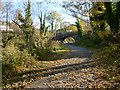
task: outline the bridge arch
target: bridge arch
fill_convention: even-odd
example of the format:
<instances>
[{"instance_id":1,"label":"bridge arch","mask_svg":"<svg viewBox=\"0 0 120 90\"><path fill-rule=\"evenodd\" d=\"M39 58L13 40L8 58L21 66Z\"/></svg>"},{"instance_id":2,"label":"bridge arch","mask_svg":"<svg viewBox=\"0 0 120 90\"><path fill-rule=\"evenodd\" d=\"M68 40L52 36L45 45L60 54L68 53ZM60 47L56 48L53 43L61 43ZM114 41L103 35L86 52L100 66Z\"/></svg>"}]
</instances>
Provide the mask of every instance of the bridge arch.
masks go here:
<instances>
[{"instance_id":1,"label":"bridge arch","mask_svg":"<svg viewBox=\"0 0 120 90\"><path fill-rule=\"evenodd\" d=\"M66 33L61 33L52 38L53 40L57 40L62 42L62 44L65 39L70 37L74 39L75 42L76 40L78 37L78 36L77 32L64 32Z\"/></svg>"}]
</instances>

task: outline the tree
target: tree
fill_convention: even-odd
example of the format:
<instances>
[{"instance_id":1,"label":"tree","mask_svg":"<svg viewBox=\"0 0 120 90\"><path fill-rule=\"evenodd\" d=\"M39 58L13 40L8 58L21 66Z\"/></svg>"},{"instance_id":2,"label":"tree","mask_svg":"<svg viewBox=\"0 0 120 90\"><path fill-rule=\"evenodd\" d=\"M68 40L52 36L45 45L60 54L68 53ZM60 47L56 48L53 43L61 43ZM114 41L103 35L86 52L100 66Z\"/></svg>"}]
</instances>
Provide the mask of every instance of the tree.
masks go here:
<instances>
[{"instance_id":1,"label":"tree","mask_svg":"<svg viewBox=\"0 0 120 90\"><path fill-rule=\"evenodd\" d=\"M27 6L25 10L25 16L23 16L21 12L18 12L18 20L13 20L13 22L17 24L23 32L25 36L26 40L26 46L28 50L29 53L31 53L33 45L32 41L31 38L32 40L32 35L34 31L32 30L34 30L32 25L33 23L31 17L31 10L30 12L31 8L30 10L31 7L30 0L28 0Z\"/></svg>"},{"instance_id":2,"label":"tree","mask_svg":"<svg viewBox=\"0 0 120 90\"><path fill-rule=\"evenodd\" d=\"M81 36L82 35L82 31L85 31L83 30L82 30L84 26L85 27L89 27L89 28L86 28L90 30L86 30L86 31L90 31L91 28L90 27L90 23L91 21L90 20L91 16L90 18L92 6L92 2L85 1L81 1L81 2L76 1L74 2L64 2L63 7L67 10L71 12L69 14L76 18L77 22L76 20L75 25L77 27L79 35ZM81 22L85 22L83 23L88 25L89 26L81 25Z\"/></svg>"},{"instance_id":3,"label":"tree","mask_svg":"<svg viewBox=\"0 0 120 90\"><path fill-rule=\"evenodd\" d=\"M68 30L71 30L75 32L77 31L77 27L73 24L71 24L68 26Z\"/></svg>"},{"instance_id":4,"label":"tree","mask_svg":"<svg viewBox=\"0 0 120 90\"><path fill-rule=\"evenodd\" d=\"M0 1L1 2L1 6L2 14L1 18L4 18L6 22L6 32L8 30L9 20L11 17L11 15L10 15L12 11L12 2L2 2Z\"/></svg>"},{"instance_id":5,"label":"tree","mask_svg":"<svg viewBox=\"0 0 120 90\"><path fill-rule=\"evenodd\" d=\"M47 17L47 19L51 25L51 31L53 32L54 30L54 34L56 34L56 30L58 26L59 22L60 24L62 20L61 18L61 15L55 11L51 11L51 12Z\"/></svg>"},{"instance_id":6,"label":"tree","mask_svg":"<svg viewBox=\"0 0 120 90\"><path fill-rule=\"evenodd\" d=\"M67 14L74 16L72 17L74 17L78 19L80 19L86 22L90 21L89 20L89 13L90 15L89 11L92 6L91 2L84 1L78 2L79 1L76 1L72 2L64 2L63 7L67 10L71 12Z\"/></svg>"},{"instance_id":7,"label":"tree","mask_svg":"<svg viewBox=\"0 0 120 90\"><path fill-rule=\"evenodd\" d=\"M0 11L2 11L3 7L3 5L2 0L0 0Z\"/></svg>"},{"instance_id":8,"label":"tree","mask_svg":"<svg viewBox=\"0 0 120 90\"><path fill-rule=\"evenodd\" d=\"M42 2L36 2L35 5L35 9L34 9L36 13L35 12L35 16L36 14L39 19L39 27L41 35L43 32L45 36L45 34L47 29L46 24L46 14L47 10L43 9L45 10L43 12L42 7L44 3L44 1Z\"/></svg>"},{"instance_id":9,"label":"tree","mask_svg":"<svg viewBox=\"0 0 120 90\"><path fill-rule=\"evenodd\" d=\"M0 0L0 22L2 17L1 14L2 16L3 5L2 0Z\"/></svg>"},{"instance_id":10,"label":"tree","mask_svg":"<svg viewBox=\"0 0 120 90\"><path fill-rule=\"evenodd\" d=\"M92 16L90 17L91 19L92 24L91 24L94 28L94 25L96 29L100 31L105 31L106 29L105 24L106 26L106 22L110 27L110 31L113 33L111 35L107 35L107 37L103 38L109 43L118 43L118 41L119 41L117 37L118 37L119 33L120 25L120 1L118 2L101 2L93 3Z\"/></svg>"},{"instance_id":11,"label":"tree","mask_svg":"<svg viewBox=\"0 0 120 90\"><path fill-rule=\"evenodd\" d=\"M63 28L65 31L65 33L70 25L70 22L63 22Z\"/></svg>"},{"instance_id":12,"label":"tree","mask_svg":"<svg viewBox=\"0 0 120 90\"><path fill-rule=\"evenodd\" d=\"M105 31L105 22L106 24L105 15L105 7L103 2L93 2L92 4L93 6L91 10L90 21L94 34L97 34L97 31Z\"/></svg>"},{"instance_id":13,"label":"tree","mask_svg":"<svg viewBox=\"0 0 120 90\"><path fill-rule=\"evenodd\" d=\"M116 36L117 35L120 28L120 1L115 3L109 2L104 2L106 9L106 14L107 18L105 19L107 19L107 23L108 23L110 27L112 32L114 33L112 34ZM112 6L114 3L116 7L112 8ZM114 9L114 10L113 11L113 9ZM113 23L114 23L114 24L113 25Z\"/></svg>"},{"instance_id":14,"label":"tree","mask_svg":"<svg viewBox=\"0 0 120 90\"><path fill-rule=\"evenodd\" d=\"M99 31L102 32L106 33L106 26L107 28L109 24L110 28L111 33L112 31L112 36L107 33L107 35L105 35L107 42L114 42L112 41L118 42L118 39L115 38L117 38L119 34L120 24L120 1L118 2L87 2L83 1L85 2L72 2L66 3L62 6L64 7L71 12L72 12L72 16L73 16L82 20L84 19L81 17L78 17L78 13L79 15L80 16L86 16L87 18L87 15L90 19L89 21L91 24L91 26L94 32L94 34L96 34L97 35ZM82 8L82 5L87 5L85 6L86 8L85 10L83 6Z\"/></svg>"},{"instance_id":15,"label":"tree","mask_svg":"<svg viewBox=\"0 0 120 90\"><path fill-rule=\"evenodd\" d=\"M82 28L80 24L80 20L78 18L76 22L75 21L75 25L77 28L79 37L83 36L82 35Z\"/></svg>"}]
</instances>

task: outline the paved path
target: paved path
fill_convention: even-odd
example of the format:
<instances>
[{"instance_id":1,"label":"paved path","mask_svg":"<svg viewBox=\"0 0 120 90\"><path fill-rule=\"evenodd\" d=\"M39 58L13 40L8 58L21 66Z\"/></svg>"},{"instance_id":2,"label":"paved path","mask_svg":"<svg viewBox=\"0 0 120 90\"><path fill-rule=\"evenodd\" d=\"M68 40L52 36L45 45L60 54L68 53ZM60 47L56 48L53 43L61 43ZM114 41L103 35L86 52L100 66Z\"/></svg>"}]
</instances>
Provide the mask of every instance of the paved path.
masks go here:
<instances>
[{"instance_id":1,"label":"paved path","mask_svg":"<svg viewBox=\"0 0 120 90\"><path fill-rule=\"evenodd\" d=\"M72 51L70 57L72 58L77 57L81 57L90 58L90 57L92 53L91 51L85 48L76 46L74 45L69 44L65 44L65 46L66 46L71 49L72 49Z\"/></svg>"},{"instance_id":2,"label":"paved path","mask_svg":"<svg viewBox=\"0 0 120 90\"><path fill-rule=\"evenodd\" d=\"M91 81L89 82L94 81L94 79L93 74L88 74L88 76L85 76L86 70L89 71L91 70L87 68L90 68L91 67L90 63L92 60L91 61L90 57L92 53L92 52L84 48L75 46L68 44L64 45L68 47L73 50L71 51L70 55L69 53L68 59L64 59L58 60L53 62L53 67L46 71L44 71L42 72L43 76L42 79L39 80L34 82L31 84L25 87L28 88L57 88L55 87L62 88L68 88L77 87L75 88L85 87L89 85L90 84L85 84L84 82L88 83L86 82ZM87 79L84 79L85 78Z\"/></svg>"}]
</instances>

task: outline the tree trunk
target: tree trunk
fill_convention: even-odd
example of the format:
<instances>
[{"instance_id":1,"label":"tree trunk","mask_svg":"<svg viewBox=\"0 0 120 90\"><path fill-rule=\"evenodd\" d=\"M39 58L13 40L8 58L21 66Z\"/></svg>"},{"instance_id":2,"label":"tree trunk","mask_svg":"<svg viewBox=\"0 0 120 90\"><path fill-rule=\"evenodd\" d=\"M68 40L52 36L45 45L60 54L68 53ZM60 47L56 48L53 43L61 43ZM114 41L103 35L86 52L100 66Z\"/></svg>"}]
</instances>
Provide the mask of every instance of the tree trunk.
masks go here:
<instances>
[{"instance_id":1,"label":"tree trunk","mask_svg":"<svg viewBox=\"0 0 120 90\"><path fill-rule=\"evenodd\" d=\"M118 2L117 3L117 8L115 16L116 27L116 31L118 34L118 30L120 29L120 1Z\"/></svg>"},{"instance_id":2,"label":"tree trunk","mask_svg":"<svg viewBox=\"0 0 120 90\"><path fill-rule=\"evenodd\" d=\"M8 11L6 11L6 31L8 31Z\"/></svg>"},{"instance_id":3,"label":"tree trunk","mask_svg":"<svg viewBox=\"0 0 120 90\"><path fill-rule=\"evenodd\" d=\"M54 22L52 20L51 26L52 34L53 32L53 26Z\"/></svg>"},{"instance_id":4,"label":"tree trunk","mask_svg":"<svg viewBox=\"0 0 120 90\"><path fill-rule=\"evenodd\" d=\"M112 7L111 3L113 2L105 2L106 11L107 19L107 23L108 23L113 34L114 35L115 35L119 32L118 31L116 27L118 27L116 24L116 19L114 13L112 11ZM118 19L118 18L117 17L117 19Z\"/></svg>"}]
</instances>

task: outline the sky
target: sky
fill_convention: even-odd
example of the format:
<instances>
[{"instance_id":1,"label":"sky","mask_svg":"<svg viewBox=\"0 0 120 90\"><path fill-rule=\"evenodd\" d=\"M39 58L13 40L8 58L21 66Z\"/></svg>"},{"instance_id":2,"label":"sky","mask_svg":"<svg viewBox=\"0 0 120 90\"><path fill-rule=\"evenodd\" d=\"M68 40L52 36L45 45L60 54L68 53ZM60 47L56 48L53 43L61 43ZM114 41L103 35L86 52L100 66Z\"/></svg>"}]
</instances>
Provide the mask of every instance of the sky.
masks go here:
<instances>
[{"instance_id":1,"label":"sky","mask_svg":"<svg viewBox=\"0 0 120 90\"><path fill-rule=\"evenodd\" d=\"M74 24L76 20L75 18L67 14L69 13L67 12L66 11L64 8L59 5L60 4L62 3L62 0L51 0L51 2L57 2L55 4L53 3L47 4L43 4L42 8L43 12L45 10L49 11L47 12L54 10L58 12L61 16L63 20L63 22L71 22L69 23ZM14 8L22 8L22 1L24 0L12 0ZM34 15L33 17L33 21L35 26L39 28L39 21L38 17ZM34 3L38 1L38 0L33 0L30 1L33 3ZM39 0L40 1L42 2L44 0ZM49 25L49 23L46 24ZM34 14L34 12L32 13Z\"/></svg>"},{"instance_id":2,"label":"sky","mask_svg":"<svg viewBox=\"0 0 120 90\"><path fill-rule=\"evenodd\" d=\"M48 2L52 2L48 4L44 4L44 6L42 8L44 12L47 8L47 11L52 11L53 10L57 11L60 15L62 15L63 22L71 22L69 23L74 24L76 21L76 19L68 14L68 13L64 8L59 5L61 5L63 1L69 1L67 0L47 0ZM9 2L13 2L13 9L22 9L23 7L23 2L28 1L26 0L2 0L3 2L8 1ZM39 20L37 16L38 15L32 15L32 18L35 26L39 27ZM40 2L46 1L44 0L31 0L31 2L34 8L34 4L32 3L35 3L39 1ZM34 14L34 11L31 13ZM82 18L84 18L83 16Z\"/></svg>"},{"instance_id":3,"label":"sky","mask_svg":"<svg viewBox=\"0 0 120 90\"><path fill-rule=\"evenodd\" d=\"M44 4L44 6L42 6L43 11L47 9L47 11L52 11L53 10L57 11L60 15L62 15L63 22L70 22L72 24L77 20L73 17L69 15L68 14L64 8L59 5L60 4L61 4L63 0L51 0L51 3L52 2L57 2L54 4L55 3ZM25 1L27 0L12 0L14 8L17 9L22 8L22 1L26 2ZM37 27L40 27L36 25L39 25L39 22L37 16L36 17L34 14L33 19L34 22ZM41 2L43 2L43 0L31 0L32 3L34 3L38 1ZM50 1L50 0L47 0L49 1Z\"/></svg>"}]
</instances>

